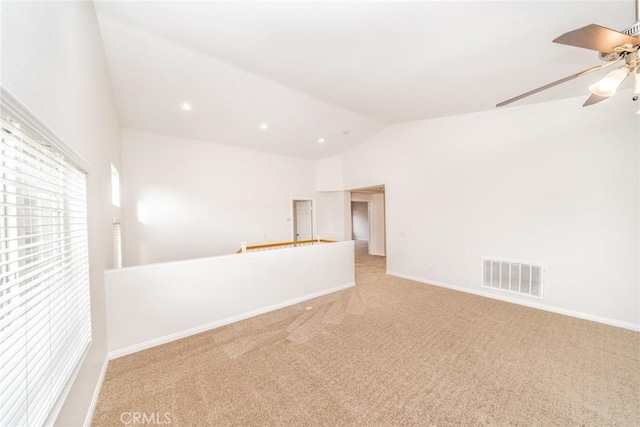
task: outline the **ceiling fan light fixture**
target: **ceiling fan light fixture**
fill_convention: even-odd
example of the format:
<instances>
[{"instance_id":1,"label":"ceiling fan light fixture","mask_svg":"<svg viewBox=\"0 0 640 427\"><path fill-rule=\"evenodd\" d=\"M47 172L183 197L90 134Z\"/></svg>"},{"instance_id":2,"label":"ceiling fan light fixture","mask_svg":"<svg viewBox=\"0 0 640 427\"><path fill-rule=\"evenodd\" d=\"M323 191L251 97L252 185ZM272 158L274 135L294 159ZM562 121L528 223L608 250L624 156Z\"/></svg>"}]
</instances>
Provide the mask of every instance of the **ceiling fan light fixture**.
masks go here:
<instances>
[{"instance_id":1,"label":"ceiling fan light fixture","mask_svg":"<svg viewBox=\"0 0 640 427\"><path fill-rule=\"evenodd\" d=\"M626 78L629 74L629 70L625 67L623 67L612 71L599 81L589 87L590 92L596 95L604 97L609 97L613 96L620 85Z\"/></svg>"}]
</instances>

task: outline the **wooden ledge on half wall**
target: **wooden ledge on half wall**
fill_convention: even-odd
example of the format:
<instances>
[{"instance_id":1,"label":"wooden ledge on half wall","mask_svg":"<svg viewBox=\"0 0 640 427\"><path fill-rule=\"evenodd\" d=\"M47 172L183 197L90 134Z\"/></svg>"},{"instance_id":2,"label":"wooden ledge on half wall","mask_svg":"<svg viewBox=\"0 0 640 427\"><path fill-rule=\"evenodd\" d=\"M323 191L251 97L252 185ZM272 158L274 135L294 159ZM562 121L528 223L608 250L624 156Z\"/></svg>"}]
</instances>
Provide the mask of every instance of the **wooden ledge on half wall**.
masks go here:
<instances>
[{"instance_id":1,"label":"wooden ledge on half wall","mask_svg":"<svg viewBox=\"0 0 640 427\"><path fill-rule=\"evenodd\" d=\"M267 250L288 247L304 246L325 243L335 243L335 240L319 239L314 239L312 240L308 240L294 241L265 244L258 245L246 246L246 252L263 250ZM242 247L235 252L238 253L243 253Z\"/></svg>"}]
</instances>

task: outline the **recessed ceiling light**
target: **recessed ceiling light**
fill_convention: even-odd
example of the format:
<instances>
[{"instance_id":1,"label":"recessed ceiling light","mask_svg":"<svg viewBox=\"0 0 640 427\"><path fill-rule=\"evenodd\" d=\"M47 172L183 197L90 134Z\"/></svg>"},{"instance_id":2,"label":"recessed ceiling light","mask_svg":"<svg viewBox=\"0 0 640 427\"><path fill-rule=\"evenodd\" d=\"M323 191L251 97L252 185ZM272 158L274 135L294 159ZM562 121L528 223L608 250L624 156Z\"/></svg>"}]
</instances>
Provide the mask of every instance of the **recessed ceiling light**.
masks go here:
<instances>
[{"instance_id":1,"label":"recessed ceiling light","mask_svg":"<svg viewBox=\"0 0 640 427\"><path fill-rule=\"evenodd\" d=\"M318 141L319 144L324 144L326 142L324 138L319 138Z\"/></svg>"},{"instance_id":2,"label":"recessed ceiling light","mask_svg":"<svg viewBox=\"0 0 640 427\"><path fill-rule=\"evenodd\" d=\"M260 129L262 130L266 130L268 129L268 125L267 123L263 123L260 125Z\"/></svg>"},{"instance_id":3,"label":"recessed ceiling light","mask_svg":"<svg viewBox=\"0 0 640 427\"><path fill-rule=\"evenodd\" d=\"M189 111L193 109L192 108L191 104L187 102L184 102L180 104L180 108L185 111Z\"/></svg>"}]
</instances>

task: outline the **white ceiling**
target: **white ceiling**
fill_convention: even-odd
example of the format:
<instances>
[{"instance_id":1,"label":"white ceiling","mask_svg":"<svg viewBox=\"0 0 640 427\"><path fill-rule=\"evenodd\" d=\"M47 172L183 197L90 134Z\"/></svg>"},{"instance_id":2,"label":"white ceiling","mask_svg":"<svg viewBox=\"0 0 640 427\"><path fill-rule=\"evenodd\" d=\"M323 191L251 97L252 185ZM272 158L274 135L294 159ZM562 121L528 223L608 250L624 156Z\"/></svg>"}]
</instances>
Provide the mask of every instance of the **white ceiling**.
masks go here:
<instances>
[{"instance_id":1,"label":"white ceiling","mask_svg":"<svg viewBox=\"0 0 640 427\"><path fill-rule=\"evenodd\" d=\"M384 2L343 1L323 2L187 2L183 1L153 2L110 1L96 4L122 125L128 128L307 158L317 159L344 153L387 124L488 110L500 101L600 63L594 52L551 43L552 39L565 32L594 22L620 31L634 23L634 0L614 1L473 1ZM602 76L596 73L518 102L524 104L586 94L586 87ZM185 112L178 107L183 100L193 103L193 111ZM267 132L258 129L262 121L270 124ZM320 136L327 141L322 145L316 143Z\"/></svg>"}]
</instances>

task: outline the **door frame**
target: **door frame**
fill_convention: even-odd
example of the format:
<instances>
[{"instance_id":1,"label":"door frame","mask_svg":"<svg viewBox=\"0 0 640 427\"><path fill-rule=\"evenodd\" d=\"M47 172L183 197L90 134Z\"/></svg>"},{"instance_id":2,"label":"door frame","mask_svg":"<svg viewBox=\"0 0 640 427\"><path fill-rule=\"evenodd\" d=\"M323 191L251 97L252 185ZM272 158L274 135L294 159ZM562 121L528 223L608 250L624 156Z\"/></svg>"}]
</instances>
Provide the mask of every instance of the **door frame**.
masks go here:
<instances>
[{"instance_id":1,"label":"door frame","mask_svg":"<svg viewBox=\"0 0 640 427\"><path fill-rule=\"evenodd\" d=\"M311 202L311 239L316 239L316 217L315 213L316 209L316 204L315 199L306 197L292 197L290 202L291 216L290 220L291 222L291 241L296 241L297 216L296 211L296 202Z\"/></svg>"}]
</instances>

